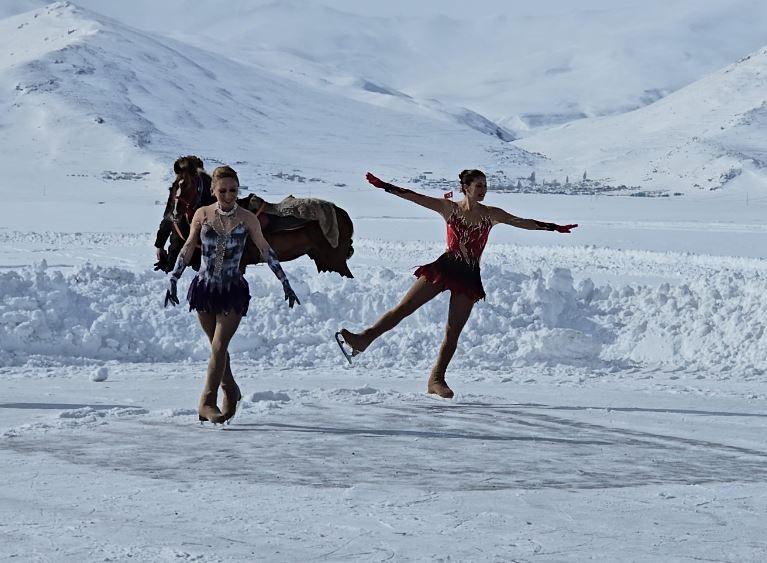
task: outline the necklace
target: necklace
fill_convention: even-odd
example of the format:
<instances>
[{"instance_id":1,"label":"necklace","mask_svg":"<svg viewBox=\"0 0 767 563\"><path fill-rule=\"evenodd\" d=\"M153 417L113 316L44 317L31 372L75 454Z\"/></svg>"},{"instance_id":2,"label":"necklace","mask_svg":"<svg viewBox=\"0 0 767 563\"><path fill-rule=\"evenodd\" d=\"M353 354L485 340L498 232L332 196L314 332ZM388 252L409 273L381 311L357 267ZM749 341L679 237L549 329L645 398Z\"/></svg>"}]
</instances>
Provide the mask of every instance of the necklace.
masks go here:
<instances>
[{"instance_id":1,"label":"necklace","mask_svg":"<svg viewBox=\"0 0 767 563\"><path fill-rule=\"evenodd\" d=\"M227 250L233 229L231 225L234 221L238 205L235 203L232 209L228 211L223 211L220 207L220 205L217 201L215 209L218 220L220 231L214 227L217 234L216 241L216 250L214 264L214 276L219 276L222 270ZM224 218L227 219L228 228L224 224Z\"/></svg>"},{"instance_id":2,"label":"necklace","mask_svg":"<svg viewBox=\"0 0 767 563\"><path fill-rule=\"evenodd\" d=\"M217 201L215 209L216 213L220 215L220 216L229 217L233 217L236 212L238 207L237 203L235 203L232 209L228 211L225 211L221 209L220 205Z\"/></svg>"}]
</instances>

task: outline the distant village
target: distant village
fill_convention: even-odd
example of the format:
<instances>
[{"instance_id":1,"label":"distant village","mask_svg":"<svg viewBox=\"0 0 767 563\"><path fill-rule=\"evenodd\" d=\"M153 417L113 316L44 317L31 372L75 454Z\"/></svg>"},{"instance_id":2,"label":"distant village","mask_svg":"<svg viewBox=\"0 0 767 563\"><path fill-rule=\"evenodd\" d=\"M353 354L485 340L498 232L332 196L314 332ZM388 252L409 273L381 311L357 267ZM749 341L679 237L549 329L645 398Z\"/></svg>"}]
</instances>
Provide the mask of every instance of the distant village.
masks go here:
<instances>
[{"instance_id":1,"label":"distant village","mask_svg":"<svg viewBox=\"0 0 767 563\"><path fill-rule=\"evenodd\" d=\"M490 191L512 193L579 195L594 195L644 197L669 197L685 195L680 192L673 192L666 190L652 190L634 185L614 184L604 179L591 179L586 171L575 178L566 175L563 179L552 177L542 177L533 170L528 176L509 177L501 169L488 174L488 183ZM449 179L435 176L432 171L424 171L416 176L401 178L392 178L393 182L405 186L425 188L455 193L457 179ZM288 172L280 171L268 173L268 177L286 182L305 183L331 183L321 178L304 176L296 171ZM339 182L332 185L340 188L347 187L346 183Z\"/></svg>"},{"instance_id":2,"label":"distant village","mask_svg":"<svg viewBox=\"0 0 767 563\"><path fill-rule=\"evenodd\" d=\"M669 197L683 194L678 192L672 193L667 191L651 190L644 189L640 186L614 185L601 180L590 179L585 170L578 179L567 176L563 179L538 177L535 171L531 172L529 176L508 177L503 171L497 171L488 174L488 189L497 192L546 194L581 195L615 195L641 197ZM415 177L411 177L403 181L407 185L419 185L427 188L440 189L446 191L454 190L456 181L452 179L436 178L431 171L425 171Z\"/></svg>"}]
</instances>

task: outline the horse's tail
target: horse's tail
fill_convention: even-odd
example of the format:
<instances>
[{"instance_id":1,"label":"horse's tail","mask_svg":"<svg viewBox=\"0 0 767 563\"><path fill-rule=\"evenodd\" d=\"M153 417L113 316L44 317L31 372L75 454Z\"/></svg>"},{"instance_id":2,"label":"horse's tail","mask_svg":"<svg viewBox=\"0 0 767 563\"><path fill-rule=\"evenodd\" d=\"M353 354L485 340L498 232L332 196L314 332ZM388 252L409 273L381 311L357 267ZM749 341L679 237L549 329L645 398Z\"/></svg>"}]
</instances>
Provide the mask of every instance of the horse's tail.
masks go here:
<instances>
[{"instance_id":1,"label":"horse's tail","mask_svg":"<svg viewBox=\"0 0 767 563\"><path fill-rule=\"evenodd\" d=\"M352 257L354 251L353 244L353 238L354 228L352 220L346 211L342 208L334 204L335 211L339 230L339 245L348 245L345 254L347 260Z\"/></svg>"}]
</instances>

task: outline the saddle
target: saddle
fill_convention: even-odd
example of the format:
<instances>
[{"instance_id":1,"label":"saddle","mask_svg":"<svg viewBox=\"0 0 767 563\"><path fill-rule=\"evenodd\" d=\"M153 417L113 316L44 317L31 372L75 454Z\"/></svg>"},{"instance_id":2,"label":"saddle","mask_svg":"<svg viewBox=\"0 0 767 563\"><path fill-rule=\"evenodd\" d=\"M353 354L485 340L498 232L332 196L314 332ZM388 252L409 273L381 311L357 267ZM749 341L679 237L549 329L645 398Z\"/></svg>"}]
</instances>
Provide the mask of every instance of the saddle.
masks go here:
<instances>
[{"instance_id":1,"label":"saddle","mask_svg":"<svg viewBox=\"0 0 767 563\"><path fill-rule=\"evenodd\" d=\"M255 194L251 194L238 203L258 216L263 233L272 233L296 229L312 221L318 221L323 234L334 249L338 246L339 233L335 209L332 203L314 198L296 198L289 196L278 203L269 203Z\"/></svg>"}]
</instances>

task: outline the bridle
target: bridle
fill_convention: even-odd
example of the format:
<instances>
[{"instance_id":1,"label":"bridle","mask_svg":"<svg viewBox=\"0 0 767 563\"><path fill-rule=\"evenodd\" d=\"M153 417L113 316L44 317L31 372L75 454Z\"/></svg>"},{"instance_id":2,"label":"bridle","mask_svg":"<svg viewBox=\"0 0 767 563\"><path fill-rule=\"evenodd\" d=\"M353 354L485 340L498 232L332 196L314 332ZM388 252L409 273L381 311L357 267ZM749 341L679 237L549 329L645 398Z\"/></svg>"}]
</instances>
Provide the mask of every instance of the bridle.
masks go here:
<instances>
[{"instance_id":1,"label":"bridle","mask_svg":"<svg viewBox=\"0 0 767 563\"><path fill-rule=\"evenodd\" d=\"M179 226L182 219L185 219L187 223L191 225L192 218L200 203L202 194L203 186L202 178L199 174L195 174L197 182L196 189L185 188L186 185L193 186L191 179L194 175L188 174L179 175L175 183L175 192L173 209L171 213L171 219L174 227L177 233L182 240L187 240Z\"/></svg>"}]
</instances>

